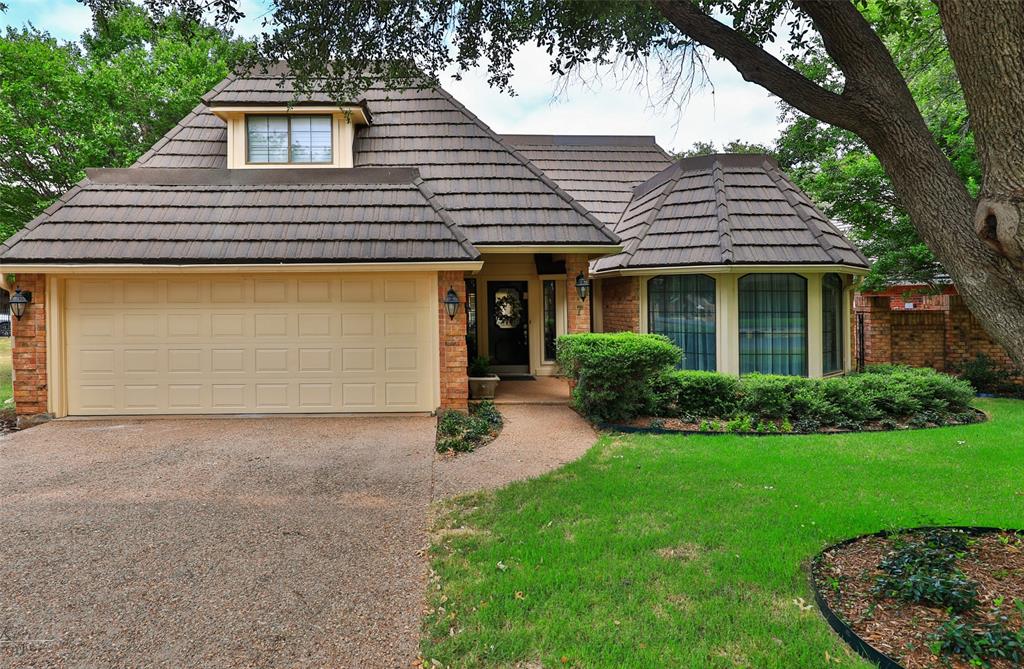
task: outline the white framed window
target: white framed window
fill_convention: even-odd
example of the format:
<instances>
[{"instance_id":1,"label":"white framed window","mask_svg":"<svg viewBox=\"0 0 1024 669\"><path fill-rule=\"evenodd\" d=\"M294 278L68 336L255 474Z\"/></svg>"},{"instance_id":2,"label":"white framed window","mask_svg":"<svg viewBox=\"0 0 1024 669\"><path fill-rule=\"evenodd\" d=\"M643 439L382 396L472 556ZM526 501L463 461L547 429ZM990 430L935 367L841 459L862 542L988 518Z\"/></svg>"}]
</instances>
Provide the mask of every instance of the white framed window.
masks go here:
<instances>
[{"instance_id":1,"label":"white framed window","mask_svg":"<svg viewBox=\"0 0 1024 669\"><path fill-rule=\"evenodd\" d=\"M329 115L297 115L276 114L272 115L246 115L246 163L251 164L331 164L333 160L333 118Z\"/></svg>"}]
</instances>

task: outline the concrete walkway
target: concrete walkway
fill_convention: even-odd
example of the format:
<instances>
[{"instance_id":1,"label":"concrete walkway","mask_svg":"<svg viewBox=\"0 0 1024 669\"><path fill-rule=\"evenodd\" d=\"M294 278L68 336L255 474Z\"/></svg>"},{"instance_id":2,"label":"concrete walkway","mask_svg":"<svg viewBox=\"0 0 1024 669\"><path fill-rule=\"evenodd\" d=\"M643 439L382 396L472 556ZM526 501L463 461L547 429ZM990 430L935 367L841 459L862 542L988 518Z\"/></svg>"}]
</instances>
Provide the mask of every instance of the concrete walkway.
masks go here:
<instances>
[{"instance_id":1,"label":"concrete walkway","mask_svg":"<svg viewBox=\"0 0 1024 669\"><path fill-rule=\"evenodd\" d=\"M433 496L435 501L448 497L487 488L497 488L514 481L538 476L581 457L596 441L597 435L587 422L564 404L501 404L499 408L505 419L504 428L496 440L474 452L453 457L435 456Z\"/></svg>"}]
</instances>

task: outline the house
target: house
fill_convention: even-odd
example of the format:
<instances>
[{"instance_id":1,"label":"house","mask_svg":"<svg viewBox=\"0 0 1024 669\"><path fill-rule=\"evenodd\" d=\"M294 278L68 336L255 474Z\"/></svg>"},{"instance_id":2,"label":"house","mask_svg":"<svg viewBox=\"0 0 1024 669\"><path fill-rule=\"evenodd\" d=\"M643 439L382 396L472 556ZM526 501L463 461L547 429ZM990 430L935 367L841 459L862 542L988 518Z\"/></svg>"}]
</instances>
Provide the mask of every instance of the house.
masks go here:
<instances>
[{"instance_id":1,"label":"house","mask_svg":"<svg viewBox=\"0 0 1024 669\"><path fill-rule=\"evenodd\" d=\"M295 102L292 88L274 72L226 77L196 108L129 169L88 169L86 178L0 248L0 270L30 302L15 326L16 407L21 416L241 413L405 412L467 407L467 358L484 353L504 374L555 374L554 339L561 333L627 329L665 333L686 347L685 367L735 372L770 371L818 376L849 369L850 277L865 270L866 262L772 163L762 156L712 156L674 162L649 137L499 136L444 90L366 91L364 99L341 105L316 92Z\"/></svg>"}]
</instances>

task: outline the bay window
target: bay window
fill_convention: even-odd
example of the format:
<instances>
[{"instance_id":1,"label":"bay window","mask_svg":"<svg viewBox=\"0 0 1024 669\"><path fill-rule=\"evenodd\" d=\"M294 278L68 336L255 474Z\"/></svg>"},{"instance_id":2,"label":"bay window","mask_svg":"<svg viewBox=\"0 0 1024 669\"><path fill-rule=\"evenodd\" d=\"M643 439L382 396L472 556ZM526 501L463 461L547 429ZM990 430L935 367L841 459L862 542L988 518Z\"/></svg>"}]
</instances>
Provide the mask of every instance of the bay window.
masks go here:
<instances>
[{"instance_id":1,"label":"bay window","mask_svg":"<svg viewBox=\"0 0 1024 669\"><path fill-rule=\"evenodd\" d=\"M739 279L739 331L740 341L739 358L741 374L756 373L806 376L808 371L807 296L807 282L804 277L794 274L747 274Z\"/></svg>"},{"instance_id":2,"label":"bay window","mask_svg":"<svg viewBox=\"0 0 1024 669\"><path fill-rule=\"evenodd\" d=\"M680 368L691 370L717 371L716 330L716 308L715 281L710 276L697 274L693 275L663 275L652 278L648 283L648 332L665 335L683 350L684 356Z\"/></svg>"},{"instance_id":3,"label":"bay window","mask_svg":"<svg viewBox=\"0 0 1024 669\"><path fill-rule=\"evenodd\" d=\"M838 274L832 273L824 275L822 282L822 331L823 353L823 370L825 374L840 372L844 369L843 361L844 349L843 305L844 299L842 281Z\"/></svg>"}]
</instances>

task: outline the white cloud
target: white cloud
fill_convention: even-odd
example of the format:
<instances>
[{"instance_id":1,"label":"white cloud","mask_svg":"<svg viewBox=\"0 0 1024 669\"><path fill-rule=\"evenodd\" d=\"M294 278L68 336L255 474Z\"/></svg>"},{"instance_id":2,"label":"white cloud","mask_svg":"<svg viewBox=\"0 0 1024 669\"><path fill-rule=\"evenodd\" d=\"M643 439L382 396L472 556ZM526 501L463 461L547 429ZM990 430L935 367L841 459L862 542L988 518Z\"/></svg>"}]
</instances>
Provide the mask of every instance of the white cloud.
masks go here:
<instances>
[{"instance_id":1,"label":"white cloud","mask_svg":"<svg viewBox=\"0 0 1024 669\"><path fill-rule=\"evenodd\" d=\"M20 27L30 22L37 28L49 32L56 37L69 40L78 39L83 32L92 26L92 12L85 6L73 0L5 0L8 8L0 17L5 25Z\"/></svg>"}]
</instances>

